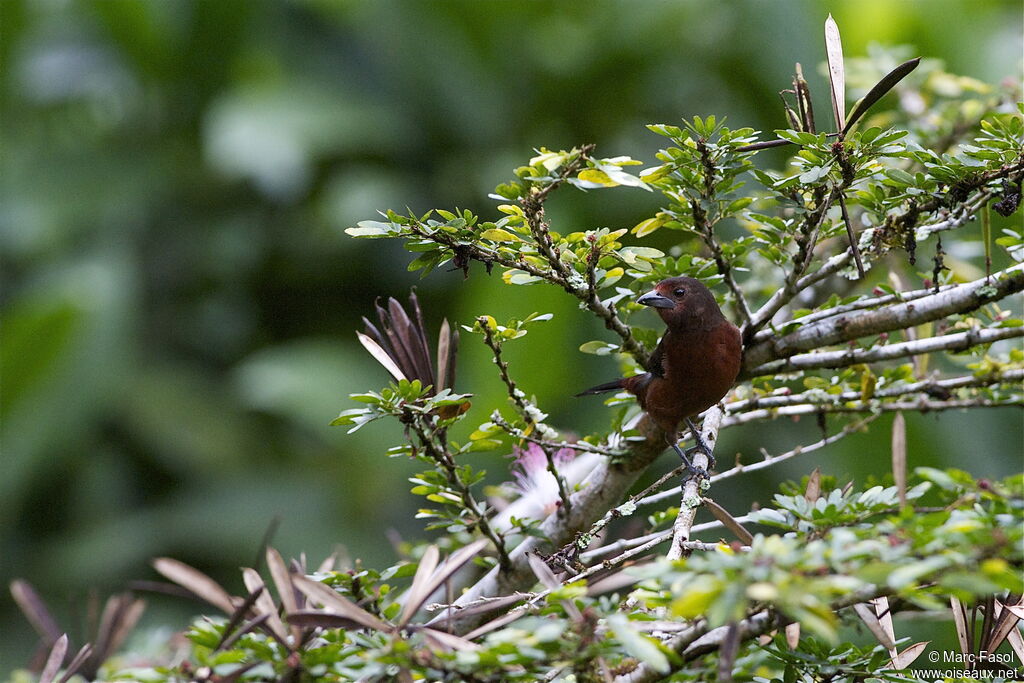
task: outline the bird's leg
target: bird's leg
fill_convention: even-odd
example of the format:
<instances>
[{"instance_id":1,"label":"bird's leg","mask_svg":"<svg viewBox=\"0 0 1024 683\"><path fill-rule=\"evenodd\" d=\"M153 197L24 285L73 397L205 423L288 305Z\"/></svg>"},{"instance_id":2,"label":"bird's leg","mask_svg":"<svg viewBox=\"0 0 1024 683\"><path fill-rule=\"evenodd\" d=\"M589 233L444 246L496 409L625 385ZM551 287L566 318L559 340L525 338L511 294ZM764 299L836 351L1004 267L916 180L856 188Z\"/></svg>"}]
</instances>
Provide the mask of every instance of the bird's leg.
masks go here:
<instances>
[{"instance_id":1,"label":"bird's leg","mask_svg":"<svg viewBox=\"0 0 1024 683\"><path fill-rule=\"evenodd\" d=\"M708 469L714 469L716 462L711 449L702 437L700 432L694 424L691 418L687 417L686 422L694 438L696 445L687 451L687 453L698 451L703 452L708 459Z\"/></svg>"},{"instance_id":2,"label":"bird's leg","mask_svg":"<svg viewBox=\"0 0 1024 683\"><path fill-rule=\"evenodd\" d=\"M694 467L686 452L680 449L675 439L675 435L671 434L667 437L670 446L674 449L677 454L682 460L690 476L706 476L706 472L701 472Z\"/></svg>"}]
</instances>

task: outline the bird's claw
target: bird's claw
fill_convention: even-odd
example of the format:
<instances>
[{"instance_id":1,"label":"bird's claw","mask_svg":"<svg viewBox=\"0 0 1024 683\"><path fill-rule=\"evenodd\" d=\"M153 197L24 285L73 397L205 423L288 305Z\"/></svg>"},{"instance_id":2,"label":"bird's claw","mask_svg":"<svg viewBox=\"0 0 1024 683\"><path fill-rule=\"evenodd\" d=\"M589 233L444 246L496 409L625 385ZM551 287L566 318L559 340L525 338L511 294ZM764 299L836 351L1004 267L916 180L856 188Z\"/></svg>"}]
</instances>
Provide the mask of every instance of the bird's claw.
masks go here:
<instances>
[{"instance_id":1,"label":"bird's claw","mask_svg":"<svg viewBox=\"0 0 1024 683\"><path fill-rule=\"evenodd\" d=\"M686 422L695 440L695 445L686 451L687 455L694 452L701 452L708 458L708 470L713 469L716 464L716 460L713 454L712 450L703 438L700 432L696 427L690 418L686 418Z\"/></svg>"},{"instance_id":2,"label":"bird's claw","mask_svg":"<svg viewBox=\"0 0 1024 683\"><path fill-rule=\"evenodd\" d=\"M672 447L683 461L689 476L686 478L697 477L703 479L708 478L708 470L704 468L698 468L693 465L689 455L697 450L701 450L697 445L684 451L676 443L672 443ZM714 463L713 458L709 458L709 463Z\"/></svg>"},{"instance_id":3,"label":"bird's claw","mask_svg":"<svg viewBox=\"0 0 1024 683\"><path fill-rule=\"evenodd\" d=\"M708 471L713 470L716 466L716 459L707 447L707 444L697 444L685 450L686 456L692 456L693 453L700 452L706 456L708 461Z\"/></svg>"}]
</instances>

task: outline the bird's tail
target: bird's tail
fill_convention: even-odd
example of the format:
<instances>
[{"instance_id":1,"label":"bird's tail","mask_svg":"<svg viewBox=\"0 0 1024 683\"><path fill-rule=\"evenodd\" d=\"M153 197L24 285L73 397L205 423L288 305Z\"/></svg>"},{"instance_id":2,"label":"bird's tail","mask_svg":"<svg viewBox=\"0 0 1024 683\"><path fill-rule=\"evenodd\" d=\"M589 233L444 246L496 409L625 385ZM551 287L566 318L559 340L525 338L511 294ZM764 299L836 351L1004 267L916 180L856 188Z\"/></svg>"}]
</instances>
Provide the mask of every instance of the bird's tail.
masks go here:
<instances>
[{"instance_id":1,"label":"bird's tail","mask_svg":"<svg viewBox=\"0 0 1024 683\"><path fill-rule=\"evenodd\" d=\"M575 396L578 397L610 392L619 390L623 388L623 381L622 378L594 386L576 394Z\"/></svg>"}]
</instances>

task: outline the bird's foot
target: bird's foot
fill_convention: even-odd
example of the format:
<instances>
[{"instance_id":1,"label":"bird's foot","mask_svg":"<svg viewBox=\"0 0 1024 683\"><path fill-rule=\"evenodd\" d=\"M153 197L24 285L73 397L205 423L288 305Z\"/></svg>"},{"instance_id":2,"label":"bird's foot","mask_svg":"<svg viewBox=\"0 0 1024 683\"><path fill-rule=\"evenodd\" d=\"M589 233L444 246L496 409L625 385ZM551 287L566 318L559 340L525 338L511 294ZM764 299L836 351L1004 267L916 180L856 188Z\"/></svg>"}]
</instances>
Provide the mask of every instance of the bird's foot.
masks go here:
<instances>
[{"instance_id":1,"label":"bird's foot","mask_svg":"<svg viewBox=\"0 0 1024 683\"><path fill-rule=\"evenodd\" d=\"M699 430L688 417L686 421L695 441L695 445L686 451L687 455L698 451L704 454L708 460L708 470L714 469L716 465L716 460L710 447L703 438Z\"/></svg>"},{"instance_id":2,"label":"bird's foot","mask_svg":"<svg viewBox=\"0 0 1024 683\"><path fill-rule=\"evenodd\" d=\"M706 447L706 444L702 445L698 444L684 450L685 454L690 457L695 453L699 452L704 454L708 460L708 465L707 470L710 471L714 469L716 465L716 460Z\"/></svg>"},{"instance_id":3,"label":"bird's foot","mask_svg":"<svg viewBox=\"0 0 1024 683\"><path fill-rule=\"evenodd\" d=\"M671 445L682 460L686 468L688 475L687 479L691 477L708 478L708 471L703 468L696 468L692 463L689 456L698 448L694 447L685 451L680 448L674 441ZM711 459L709 462L713 462Z\"/></svg>"}]
</instances>

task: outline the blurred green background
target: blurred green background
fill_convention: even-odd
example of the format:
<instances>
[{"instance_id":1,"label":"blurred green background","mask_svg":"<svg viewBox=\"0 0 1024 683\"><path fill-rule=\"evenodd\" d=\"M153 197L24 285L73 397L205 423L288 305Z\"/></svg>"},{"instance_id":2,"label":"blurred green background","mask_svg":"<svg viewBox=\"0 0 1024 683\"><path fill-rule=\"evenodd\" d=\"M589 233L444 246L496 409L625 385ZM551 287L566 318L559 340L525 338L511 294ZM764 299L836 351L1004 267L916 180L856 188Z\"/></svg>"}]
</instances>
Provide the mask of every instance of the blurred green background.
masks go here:
<instances>
[{"instance_id":1,"label":"blurred green background","mask_svg":"<svg viewBox=\"0 0 1024 683\"><path fill-rule=\"evenodd\" d=\"M239 566L250 565L273 518L282 520L273 542L284 553L318 560L339 546L379 567L395 561L385 530L422 539L407 481L416 465L383 457L384 448L402 437L397 426L376 423L351 436L326 424L349 403L346 394L385 385L386 376L355 342L354 332L378 295L404 296L417 279L398 243L350 240L342 230L384 208L462 207L494 215L487 193L540 146L557 149L594 141L600 154L650 159L661 141L642 125L710 113L766 131L784 125L776 92L788 85L795 60L804 64L824 113L821 26L830 11L841 26L847 57L864 56L869 42L916 45L918 54L945 59L949 70L993 83L1020 72L1022 19L1019 1L673 2L99 2L0 2L2 129L0 236L3 316L0 481L0 580L30 579L67 623L80 622L90 587L105 595L135 578L154 578L147 561L169 554L209 571L237 591ZM431 326L488 312L500 320L542 310L556 317L507 349L513 370L558 426L579 432L608 428L601 401L571 401L573 391L618 373L614 362L576 353L579 344L608 334L556 291L545 287L508 288L476 266L467 281L460 272L437 272L417 284ZM916 417L908 421L912 464L964 465L979 477L1020 471L1021 413L1006 410ZM557 229L633 226L659 205L647 192L566 193L550 204ZM888 471L888 418L872 434L853 437L816 458L826 473L859 480ZM464 335L457 387L473 394L477 424L504 402L501 388L480 340ZM817 437L814 425L780 422L722 436L721 453L777 451ZM33 636L4 590L0 603L0 674L27 661ZM797 460L763 475L735 479L721 501L741 507L768 498L781 479L808 473L812 462ZM157 599L145 623L179 629L198 607ZM497 456L479 456L496 483L507 479L507 462Z\"/></svg>"}]
</instances>

